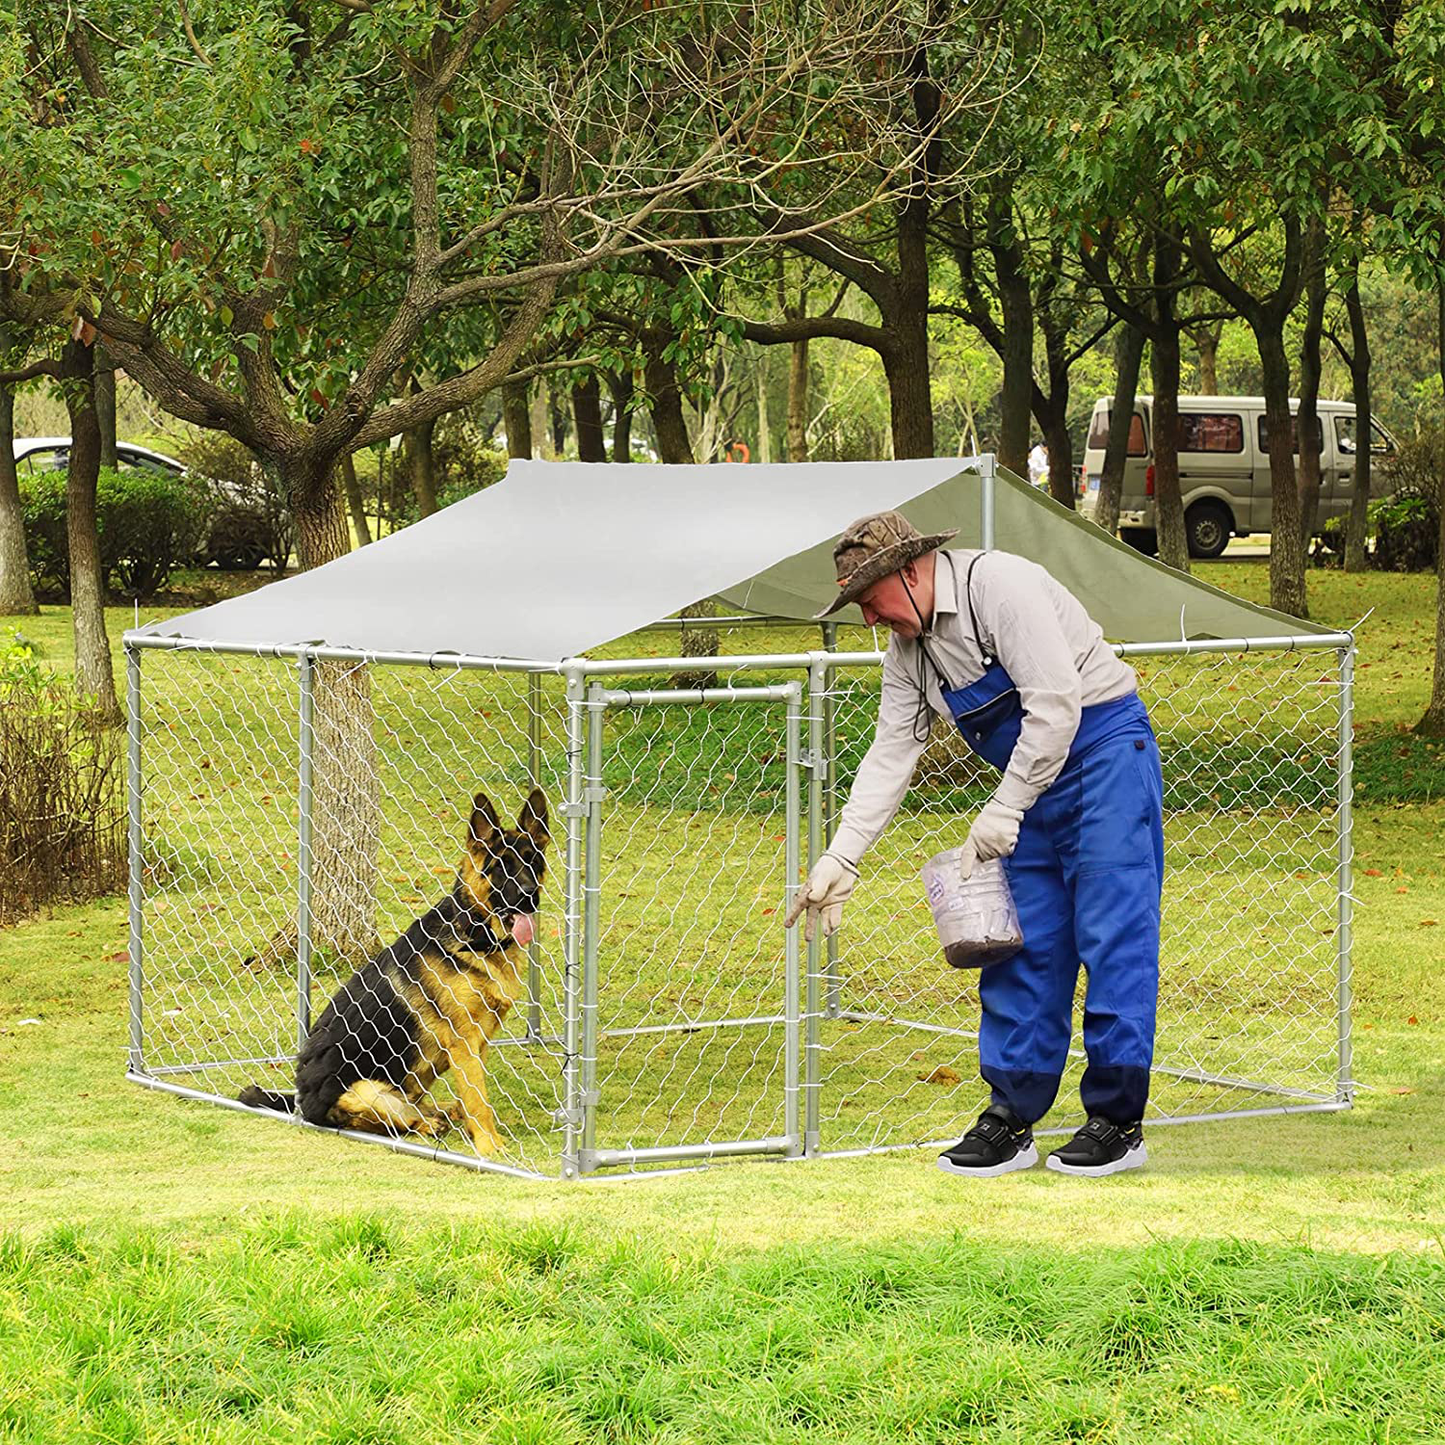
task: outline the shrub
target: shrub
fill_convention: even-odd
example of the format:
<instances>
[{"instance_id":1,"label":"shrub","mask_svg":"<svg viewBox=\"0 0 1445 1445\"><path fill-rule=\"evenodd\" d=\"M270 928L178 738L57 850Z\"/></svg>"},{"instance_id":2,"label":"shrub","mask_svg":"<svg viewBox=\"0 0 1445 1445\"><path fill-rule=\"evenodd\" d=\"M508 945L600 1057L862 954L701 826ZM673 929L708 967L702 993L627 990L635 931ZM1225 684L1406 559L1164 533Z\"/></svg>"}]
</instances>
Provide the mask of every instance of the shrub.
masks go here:
<instances>
[{"instance_id":1,"label":"shrub","mask_svg":"<svg viewBox=\"0 0 1445 1445\"><path fill-rule=\"evenodd\" d=\"M97 483L97 523L103 579L109 589L129 598L149 598L165 586L174 568L192 559L206 528L206 508L198 505L197 488L185 478L160 470L129 468L123 471L101 469ZM37 590L44 595L69 596L70 579L66 516L66 471L49 471L22 477L20 485L29 556Z\"/></svg>"},{"instance_id":2,"label":"shrub","mask_svg":"<svg viewBox=\"0 0 1445 1445\"><path fill-rule=\"evenodd\" d=\"M1385 468L1390 494L1371 505L1371 527L1375 537L1374 565L1386 571L1433 571L1437 561L1442 481L1445 476L1445 427L1436 427L1402 443Z\"/></svg>"},{"instance_id":3,"label":"shrub","mask_svg":"<svg viewBox=\"0 0 1445 1445\"><path fill-rule=\"evenodd\" d=\"M33 645L12 628L0 643L0 926L57 901L77 902L121 890L126 876L125 804L121 760L121 732L101 726L64 683L38 662Z\"/></svg>"},{"instance_id":4,"label":"shrub","mask_svg":"<svg viewBox=\"0 0 1445 1445\"><path fill-rule=\"evenodd\" d=\"M209 505L209 526L196 550L202 562L214 561L224 569L247 569L268 561L275 571L284 570L294 545L294 523L280 478L265 468L245 445L222 433L204 433L187 447L182 455L192 477L205 489Z\"/></svg>"},{"instance_id":5,"label":"shrub","mask_svg":"<svg viewBox=\"0 0 1445 1445\"><path fill-rule=\"evenodd\" d=\"M446 417L438 424L433 440L432 455L438 506L444 508L497 482L505 475L508 459L505 452L495 449L467 414ZM394 525L407 525L419 519L419 512L406 469L404 451L392 454L399 484L393 516Z\"/></svg>"}]
</instances>

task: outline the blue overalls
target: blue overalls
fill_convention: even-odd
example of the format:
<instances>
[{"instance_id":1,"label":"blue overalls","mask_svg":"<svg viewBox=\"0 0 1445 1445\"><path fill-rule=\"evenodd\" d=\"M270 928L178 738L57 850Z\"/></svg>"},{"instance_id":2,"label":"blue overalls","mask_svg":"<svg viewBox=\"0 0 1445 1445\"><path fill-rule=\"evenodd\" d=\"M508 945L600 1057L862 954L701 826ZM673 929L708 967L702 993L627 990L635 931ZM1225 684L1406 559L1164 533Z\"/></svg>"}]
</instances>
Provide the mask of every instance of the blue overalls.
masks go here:
<instances>
[{"instance_id":1,"label":"blue overalls","mask_svg":"<svg viewBox=\"0 0 1445 1445\"><path fill-rule=\"evenodd\" d=\"M981 1022L979 1036L981 1071L994 1097L1030 1125L1044 1116L1056 1096L1071 1040L1073 999L1080 962L1088 973L1082 1033L1088 1062L1079 1090L1086 1112L1124 1125L1141 1119L1147 1098L1155 1029L1163 859L1162 782L1159 753L1145 707L1136 693L1119 700L1083 708L1078 730L1059 776L1024 815L1016 850L1005 865L1025 940L1020 953L980 971ZM975 557L966 577L970 619L985 669L978 681L953 690L939 671L943 699L970 749L1001 770L1006 768L1020 734L1024 713L1017 687L981 639L970 590Z\"/></svg>"}]
</instances>

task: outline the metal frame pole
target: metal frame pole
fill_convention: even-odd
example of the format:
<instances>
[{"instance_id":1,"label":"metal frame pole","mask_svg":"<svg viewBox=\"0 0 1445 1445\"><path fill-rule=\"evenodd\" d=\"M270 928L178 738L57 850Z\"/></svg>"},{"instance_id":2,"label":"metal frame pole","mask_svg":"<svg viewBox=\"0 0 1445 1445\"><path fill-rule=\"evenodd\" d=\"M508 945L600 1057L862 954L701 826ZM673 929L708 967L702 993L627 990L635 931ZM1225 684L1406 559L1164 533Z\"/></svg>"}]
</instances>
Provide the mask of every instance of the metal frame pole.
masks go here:
<instances>
[{"instance_id":1,"label":"metal frame pole","mask_svg":"<svg viewBox=\"0 0 1445 1445\"><path fill-rule=\"evenodd\" d=\"M981 482L981 549L990 552L995 546L995 502L996 458L994 454L985 454L980 457L979 473Z\"/></svg>"},{"instance_id":2,"label":"metal frame pole","mask_svg":"<svg viewBox=\"0 0 1445 1445\"><path fill-rule=\"evenodd\" d=\"M835 719L835 707L832 687L835 674L828 663L824 663L822 673L821 703L823 776L822 781L822 816L820 853L831 843L837 820L836 778L837 745ZM841 985L838 967L839 938L835 932L826 939L827 1017L837 1019L841 1009ZM837 624L825 623L823 627L823 649L831 654L837 652Z\"/></svg>"},{"instance_id":3,"label":"metal frame pole","mask_svg":"<svg viewBox=\"0 0 1445 1445\"><path fill-rule=\"evenodd\" d=\"M808 859L810 871L825 847L825 800L832 769L832 758L825 750L826 728L823 707L829 683L829 665L824 657L815 658L809 670L808 751ZM823 984L820 939L817 935L807 943L804 1057L804 1154L811 1158L820 1150L821 1014Z\"/></svg>"},{"instance_id":4,"label":"metal frame pole","mask_svg":"<svg viewBox=\"0 0 1445 1445\"><path fill-rule=\"evenodd\" d=\"M127 790L129 967L128 972L129 1021L128 1072L144 1073L143 844L142 772L141 765L142 728L140 650L127 645L125 649L127 686Z\"/></svg>"},{"instance_id":5,"label":"metal frame pole","mask_svg":"<svg viewBox=\"0 0 1445 1445\"><path fill-rule=\"evenodd\" d=\"M1352 792L1353 687L1355 650L1353 642L1340 650L1338 792L1337 824L1338 838L1338 912L1336 936L1337 952L1337 1023L1338 1055L1337 1100L1351 1105L1355 1086L1352 1074Z\"/></svg>"},{"instance_id":6,"label":"metal frame pole","mask_svg":"<svg viewBox=\"0 0 1445 1445\"><path fill-rule=\"evenodd\" d=\"M578 1173L589 1174L595 1167L598 1049L598 956L600 936L601 856L602 801L606 794L602 784L603 735L605 708L603 684L595 682L589 689L586 707L586 769L583 786L586 815L583 896L582 972L580 1010L580 1045L579 1098L581 1117L578 1147Z\"/></svg>"},{"instance_id":7,"label":"metal frame pole","mask_svg":"<svg viewBox=\"0 0 1445 1445\"><path fill-rule=\"evenodd\" d=\"M529 787L534 789L540 786L541 673L528 673L527 686L528 716L528 775ZM528 1042L537 1042L541 1039L540 956L540 944L535 935L527 947L528 963L528 1003L526 1033Z\"/></svg>"},{"instance_id":8,"label":"metal frame pole","mask_svg":"<svg viewBox=\"0 0 1445 1445\"><path fill-rule=\"evenodd\" d=\"M310 1032L310 1003L313 944L312 933L312 832L314 793L314 703L315 661L310 653L303 652L298 658L299 700L298 853L296 999L297 1049L299 1054Z\"/></svg>"},{"instance_id":9,"label":"metal frame pole","mask_svg":"<svg viewBox=\"0 0 1445 1445\"><path fill-rule=\"evenodd\" d=\"M561 1163L563 1178L579 1178L578 1153L581 1133L580 1026L582 954L581 924L582 856L586 806L583 797L585 664L572 663L566 668L568 789L562 810L566 825L564 893L564 1092L563 1111L564 1137Z\"/></svg>"},{"instance_id":10,"label":"metal frame pole","mask_svg":"<svg viewBox=\"0 0 1445 1445\"><path fill-rule=\"evenodd\" d=\"M802 1155L805 1151L805 1141L800 1126L800 988L798 928L794 927L784 931L785 1034L784 1039L784 1133L789 1141L789 1155ZM801 813L800 796L802 683L790 682L786 713L785 856L784 909L790 909L799 890Z\"/></svg>"}]
</instances>

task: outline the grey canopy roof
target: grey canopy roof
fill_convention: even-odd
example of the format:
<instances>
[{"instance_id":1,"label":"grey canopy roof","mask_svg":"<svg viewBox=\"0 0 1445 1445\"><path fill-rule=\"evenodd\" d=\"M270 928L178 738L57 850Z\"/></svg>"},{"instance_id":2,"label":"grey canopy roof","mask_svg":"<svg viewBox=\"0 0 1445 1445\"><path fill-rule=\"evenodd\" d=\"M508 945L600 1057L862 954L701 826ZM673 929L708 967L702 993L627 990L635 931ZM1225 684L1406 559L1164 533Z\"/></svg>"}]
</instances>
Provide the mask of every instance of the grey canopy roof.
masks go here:
<instances>
[{"instance_id":1,"label":"grey canopy roof","mask_svg":"<svg viewBox=\"0 0 1445 1445\"><path fill-rule=\"evenodd\" d=\"M743 610L808 619L837 593L831 547L848 522L870 512L899 507L922 532L961 528L955 547L980 546L983 459L937 458L888 462L751 465L656 465L512 462L502 482L330 564L141 630L143 634L265 646L319 644L363 650L560 661L657 620L700 598L717 594ZM1136 553L1006 471L995 482L995 546L1036 559L1076 594L1113 641L1167 641L1184 637L1253 638L1316 634L1324 629L1244 602ZM836 614L843 621L862 621L852 606Z\"/></svg>"}]
</instances>

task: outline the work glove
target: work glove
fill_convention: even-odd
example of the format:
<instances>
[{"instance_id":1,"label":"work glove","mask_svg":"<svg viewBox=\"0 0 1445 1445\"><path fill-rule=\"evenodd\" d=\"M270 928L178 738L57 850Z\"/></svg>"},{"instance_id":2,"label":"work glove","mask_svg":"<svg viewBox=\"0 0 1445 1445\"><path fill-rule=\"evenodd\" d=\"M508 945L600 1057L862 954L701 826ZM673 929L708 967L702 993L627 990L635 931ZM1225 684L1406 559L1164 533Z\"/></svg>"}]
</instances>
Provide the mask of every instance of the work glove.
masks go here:
<instances>
[{"instance_id":1,"label":"work glove","mask_svg":"<svg viewBox=\"0 0 1445 1445\"><path fill-rule=\"evenodd\" d=\"M784 920L785 928L792 928L806 908L807 916L804 932L806 941L812 943L820 918L824 937L834 934L840 926L843 907L850 896L858 877L858 868L840 856L825 852L817 861L804 885L798 892Z\"/></svg>"},{"instance_id":2,"label":"work glove","mask_svg":"<svg viewBox=\"0 0 1445 1445\"><path fill-rule=\"evenodd\" d=\"M974 863L1011 856L1017 845L1023 812L994 798L985 804L974 819L960 854L960 873L966 880L971 874Z\"/></svg>"}]
</instances>

